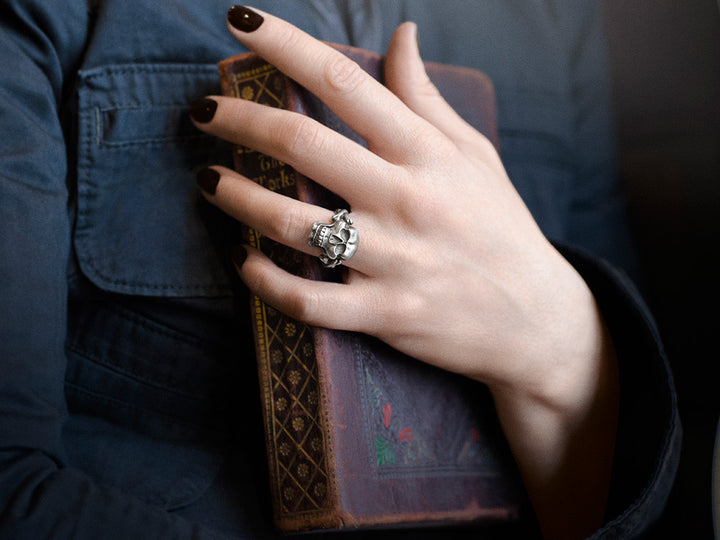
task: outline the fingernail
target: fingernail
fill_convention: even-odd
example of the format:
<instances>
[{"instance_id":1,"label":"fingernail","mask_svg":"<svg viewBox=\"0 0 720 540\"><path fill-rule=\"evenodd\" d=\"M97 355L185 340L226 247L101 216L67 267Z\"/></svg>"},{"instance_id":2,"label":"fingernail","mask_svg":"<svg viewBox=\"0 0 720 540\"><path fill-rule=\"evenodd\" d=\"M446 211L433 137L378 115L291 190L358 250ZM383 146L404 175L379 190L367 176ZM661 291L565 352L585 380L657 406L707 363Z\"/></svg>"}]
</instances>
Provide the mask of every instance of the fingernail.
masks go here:
<instances>
[{"instance_id":1,"label":"fingernail","mask_svg":"<svg viewBox=\"0 0 720 540\"><path fill-rule=\"evenodd\" d=\"M247 251L243 245L237 245L232 248L231 255L232 260L234 264L238 270L242 267L247 257Z\"/></svg>"},{"instance_id":2,"label":"fingernail","mask_svg":"<svg viewBox=\"0 0 720 540\"><path fill-rule=\"evenodd\" d=\"M190 116L196 121L200 123L209 123L213 118L217 109L218 104L215 100L208 98L202 98L191 103L190 108Z\"/></svg>"},{"instance_id":3,"label":"fingernail","mask_svg":"<svg viewBox=\"0 0 720 540\"><path fill-rule=\"evenodd\" d=\"M263 17L254 11L244 6L237 6L237 5L230 8L228 12L227 18L230 24L235 28L240 31L248 33L252 32L258 29L264 20Z\"/></svg>"},{"instance_id":4,"label":"fingernail","mask_svg":"<svg viewBox=\"0 0 720 540\"><path fill-rule=\"evenodd\" d=\"M205 168L197 172L196 181L197 186L204 192L210 195L215 195L220 178L220 175L215 169Z\"/></svg>"}]
</instances>

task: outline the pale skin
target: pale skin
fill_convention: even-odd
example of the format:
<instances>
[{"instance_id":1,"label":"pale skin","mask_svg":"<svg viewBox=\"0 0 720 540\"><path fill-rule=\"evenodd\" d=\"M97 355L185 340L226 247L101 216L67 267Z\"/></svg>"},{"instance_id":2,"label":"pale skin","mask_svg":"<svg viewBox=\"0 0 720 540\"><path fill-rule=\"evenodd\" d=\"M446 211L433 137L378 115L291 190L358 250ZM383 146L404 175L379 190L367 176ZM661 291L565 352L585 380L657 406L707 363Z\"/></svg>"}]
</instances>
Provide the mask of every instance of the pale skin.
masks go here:
<instances>
[{"instance_id":1,"label":"pale skin","mask_svg":"<svg viewBox=\"0 0 720 540\"><path fill-rule=\"evenodd\" d=\"M346 263L344 283L311 282L284 272L252 247L238 272L251 291L281 311L311 325L368 333L417 359L486 384L493 395L502 426L516 460L545 538L583 538L601 524L606 501L617 425L618 379L614 349L592 294L582 278L543 235L511 183L492 144L454 113L427 78L418 52L415 25L407 22L397 29L387 51L385 88L344 56L278 18L256 10L265 20L249 34L228 26L237 39L318 96L369 143L367 150L306 117L237 99L213 96L219 108L210 122L196 124L199 129L275 157L348 200L361 239L358 253ZM214 166L221 176L214 195L204 194L209 201L237 219L294 249L317 255L318 249L307 245L307 232L314 221L329 222L333 211L292 200L265 189L233 171Z\"/></svg>"}]
</instances>

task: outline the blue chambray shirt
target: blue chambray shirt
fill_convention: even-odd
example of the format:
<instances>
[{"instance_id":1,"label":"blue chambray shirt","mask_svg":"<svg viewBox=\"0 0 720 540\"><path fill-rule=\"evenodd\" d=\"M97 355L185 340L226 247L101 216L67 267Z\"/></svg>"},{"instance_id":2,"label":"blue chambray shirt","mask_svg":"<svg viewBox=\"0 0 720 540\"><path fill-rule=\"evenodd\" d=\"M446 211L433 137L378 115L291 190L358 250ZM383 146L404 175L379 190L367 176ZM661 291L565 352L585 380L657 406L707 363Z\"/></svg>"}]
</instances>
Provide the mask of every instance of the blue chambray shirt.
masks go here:
<instances>
[{"instance_id":1,"label":"blue chambray shirt","mask_svg":"<svg viewBox=\"0 0 720 540\"><path fill-rule=\"evenodd\" d=\"M243 50L224 28L229 1L152 0L2 0L0 8L0 312L0 538L169 538L270 537L272 533L254 359L242 290L230 278L223 263L224 246L236 239L236 224L202 202L194 187L194 172L209 163L229 163L229 146L195 130L187 118L188 104L198 97L219 92L215 62ZM488 73L496 86L503 161L512 180L542 228L587 280L602 307L619 353L621 376L621 417L607 522L595 537L625 539L646 530L662 509L677 466L680 430L671 378L653 322L632 284L618 268L635 272L616 176L599 8L592 1L313 1L258 1L255 5L290 20L320 38L383 51L395 26L408 19L418 22L423 55L428 60L476 67ZM485 531L500 537L529 534L524 524ZM394 531L387 536L418 538L422 533ZM446 538L449 531L423 531L424 536ZM476 536L478 531L456 531L455 537ZM384 536L381 531L357 536Z\"/></svg>"}]
</instances>

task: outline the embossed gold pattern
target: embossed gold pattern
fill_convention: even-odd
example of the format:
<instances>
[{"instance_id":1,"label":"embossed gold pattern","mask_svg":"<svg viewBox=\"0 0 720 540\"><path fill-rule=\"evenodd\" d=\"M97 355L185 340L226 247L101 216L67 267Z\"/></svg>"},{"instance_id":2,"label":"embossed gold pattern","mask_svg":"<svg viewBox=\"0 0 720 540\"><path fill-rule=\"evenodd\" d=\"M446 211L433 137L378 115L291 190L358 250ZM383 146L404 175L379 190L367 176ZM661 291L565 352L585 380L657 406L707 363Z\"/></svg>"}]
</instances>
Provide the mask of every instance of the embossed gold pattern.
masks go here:
<instances>
[{"instance_id":1,"label":"embossed gold pattern","mask_svg":"<svg viewBox=\"0 0 720 540\"><path fill-rule=\"evenodd\" d=\"M316 398L318 381L317 369L313 354L309 359L301 353L305 345L312 344L312 334L309 326L297 324L298 333L290 338L283 329L287 319L284 315L274 311L274 317L265 316L263 323L265 328L268 350L282 350L284 357L282 364L274 365L268 360L266 366L271 376L271 391L274 405L272 413L272 434L277 451L274 465L276 469L277 493L283 493L281 509L288 514L318 510L328 505L327 489L328 477L326 466L325 446L322 442L324 434L321 428L319 404ZM283 407L277 407L277 403L283 403Z\"/></svg>"},{"instance_id":2,"label":"embossed gold pattern","mask_svg":"<svg viewBox=\"0 0 720 540\"><path fill-rule=\"evenodd\" d=\"M270 467L274 469L270 475L273 496L281 518L319 512L331 507L330 481L327 462L325 434L322 428L321 403L313 334L311 328L282 314L255 298L256 344L265 405ZM273 107L284 108L285 84L282 76L271 66L264 64L238 74L227 73L236 97L248 98ZM294 171L284 163L245 148L237 148L237 157L245 174L265 187L297 198ZM249 230L250 243L261 250L282 267L297 266L298 253L261 236L255 230Z\"/></svg>"}]
</instances>

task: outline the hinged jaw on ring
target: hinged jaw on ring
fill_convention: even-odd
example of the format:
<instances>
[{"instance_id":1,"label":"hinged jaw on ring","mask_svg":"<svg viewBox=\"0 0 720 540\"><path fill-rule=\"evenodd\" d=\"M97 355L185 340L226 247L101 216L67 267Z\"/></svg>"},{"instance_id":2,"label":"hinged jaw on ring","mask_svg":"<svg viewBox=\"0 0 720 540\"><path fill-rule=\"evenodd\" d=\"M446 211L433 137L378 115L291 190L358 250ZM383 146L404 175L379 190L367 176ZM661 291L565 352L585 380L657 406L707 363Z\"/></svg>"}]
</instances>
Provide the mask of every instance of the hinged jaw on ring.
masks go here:
<instances>
[{"instance_id":1,"label":"hinged jaw on ring","mask_svg":"<svg viewBox=\"0 0 720 540\"><path fill-rule=\"evenodd\" d=\"M327 268L333 268L352 257L358 249L359 237L357 229L351 226L353 222L349 215L348 210L338 208L332 218L332 223L314 222L308 240L308 245L319 247L324 251L319 257L323 265Z\"/></svg>"}]
</instances>

